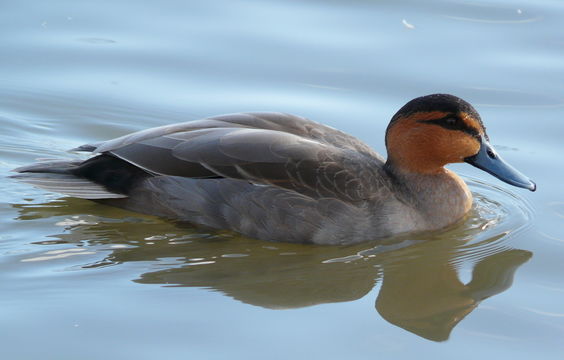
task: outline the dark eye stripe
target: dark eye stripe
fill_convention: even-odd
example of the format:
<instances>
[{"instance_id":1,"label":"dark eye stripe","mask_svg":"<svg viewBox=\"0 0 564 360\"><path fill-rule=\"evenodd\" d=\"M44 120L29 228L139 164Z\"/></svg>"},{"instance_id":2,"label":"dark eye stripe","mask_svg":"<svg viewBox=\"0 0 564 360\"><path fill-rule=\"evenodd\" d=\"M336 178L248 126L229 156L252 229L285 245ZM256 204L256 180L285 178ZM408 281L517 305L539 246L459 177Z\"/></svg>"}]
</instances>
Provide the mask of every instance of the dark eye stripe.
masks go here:
<instances>
[{"instance_id":1,"label":"dark eye stripe","mask_svg":"<svg viewBox=\"0 0 564 360\"><path fill-rule=\"evenodd\" d=\"M470 127L460 118L453 114L450 114L440 118L429 120L423 120L417 121L421 123L434 124L450 130L455 130L464 132L472 136L476 137L480 136L479 132L474 128ZM453 122L449 121L449 119L454 119L457 121Z\"/></svg>"}]
</instances>

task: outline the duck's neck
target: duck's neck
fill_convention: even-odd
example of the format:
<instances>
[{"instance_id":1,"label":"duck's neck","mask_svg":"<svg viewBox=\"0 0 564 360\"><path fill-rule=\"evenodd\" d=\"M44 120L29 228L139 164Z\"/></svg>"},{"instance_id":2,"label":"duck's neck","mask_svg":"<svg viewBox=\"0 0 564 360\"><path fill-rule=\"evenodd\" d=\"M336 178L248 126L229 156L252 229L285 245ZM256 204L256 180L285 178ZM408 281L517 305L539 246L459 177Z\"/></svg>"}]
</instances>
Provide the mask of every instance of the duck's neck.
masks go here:
<instances>
[{"instance_id":1,"label":"duck's neck","mask_svg":"<svg viewBox=\"0 0 564 360\"><path fill-rule=\"evenodd\" d=\"M387 170L395 177L400 187L405 200L421 214L427 223L428 229L438 229L447 226L461 219L470 209L472 205L472 195L464 181L457 175L453 172L443 168L436 172L423 174L404 171L397 169L392 166L387 166Z\"/></svg>"}]
</instances>

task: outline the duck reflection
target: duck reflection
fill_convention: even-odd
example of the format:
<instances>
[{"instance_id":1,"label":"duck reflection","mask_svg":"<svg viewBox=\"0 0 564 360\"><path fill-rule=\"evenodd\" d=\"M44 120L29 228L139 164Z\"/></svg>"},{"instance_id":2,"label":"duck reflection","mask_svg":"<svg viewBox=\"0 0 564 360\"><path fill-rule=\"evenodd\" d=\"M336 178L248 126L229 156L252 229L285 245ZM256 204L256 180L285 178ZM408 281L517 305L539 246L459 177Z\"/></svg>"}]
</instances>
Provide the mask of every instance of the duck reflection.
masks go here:
<instances>
[{"instance_id":1,"label":"duck reflection","mask_svg":"<svg viewBox=\"0 0 564 360\"><path fill-rule=\"evenodd\" d=\"M57 202L58 206L40 205L17 205L20 220L50 218L67 227L65 233L53 235L54 240L43 243L80 243L102 252L107 249L108 253L99 263L81 265L85 268L142 261L148 262L147 270L134 281L139 283L199 287L216 290L242 302L271 309L296 308L321 304L356 300L366 295L381 281L375 305L377 312L388 322L429 340L442 341L448 339L453 328L485 299L507 290L511 285L516 269L533 255L527 251L507 248L503 241L505 234L495 229L484 232L479 225L454 229L423 239L398 238L381 243L342 247L270 243L241 237L230 233L204 232L199 228L165 222L158 219L95 205L81 200L67 199ZM466 284L460 280L459 269L472 272L471 280ZM77 220L69 225L63 221L70 218ZM113 248L118 244L124 248ZM135 216L122 220L126 216Z\"/></svg>"},{"instance_id":2,"label":"duck reflection","mask_svg":"<svg viewBox=\"0 0 564 360\"><path fill-rule=\"evenodd\" d=\"M432 256L401 256L402 260L397 261L393 264L384 264L382 285L376 301L376 309L384 319L397 326L430 340L443 341L448 339L453 328L467 315L475 309L482 300L505 291L511 286L516 269L532 256L530 252L516 249L506 250L482 257L473 265L471 281L465 284L460 280L456 267L455 258L466 255L455 251L450 253L453 257L447 256L448 252L438 253L434 251L437 244L430 242L423 245L422 252L429 252Z\"/></svg>"}]
</instances>

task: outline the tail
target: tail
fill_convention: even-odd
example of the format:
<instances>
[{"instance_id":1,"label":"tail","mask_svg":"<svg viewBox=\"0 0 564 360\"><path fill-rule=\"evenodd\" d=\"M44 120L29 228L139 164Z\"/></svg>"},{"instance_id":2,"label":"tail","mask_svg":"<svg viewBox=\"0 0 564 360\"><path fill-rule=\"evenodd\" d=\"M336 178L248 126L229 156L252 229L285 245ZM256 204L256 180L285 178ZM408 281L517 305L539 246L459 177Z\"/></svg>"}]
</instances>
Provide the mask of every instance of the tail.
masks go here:
<instances>
[{"instance_id":1,"label":"tail","mask_svg":"<svg viewBox=\"0 0 564 360\"><path fill-rule=\"evenodd\" d=\"M9 176L17 180L49 191L56 192L79 198L90 199L100 199L123 198L128 196L111 191L104 186L82 177L78 176L73 173L83 162L70 160L54 160L41 162L11 170L19 174Z\"/></svg>"}]
</instances>

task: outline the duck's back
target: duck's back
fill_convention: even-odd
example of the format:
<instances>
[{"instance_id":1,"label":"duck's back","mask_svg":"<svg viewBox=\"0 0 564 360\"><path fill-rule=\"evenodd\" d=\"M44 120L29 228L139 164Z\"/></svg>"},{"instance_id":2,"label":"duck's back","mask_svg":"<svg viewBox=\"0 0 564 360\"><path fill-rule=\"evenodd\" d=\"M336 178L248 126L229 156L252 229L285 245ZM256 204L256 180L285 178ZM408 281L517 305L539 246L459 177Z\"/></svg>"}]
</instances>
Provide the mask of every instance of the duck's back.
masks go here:
<instances>
[{"instance_id":1,"label":"duck's back","mask_svg":"<svg viewBox=\"0 0 564 360\"><path fill-rule=\"evenodd\" d=\"M148 140L177 135L198 130L223 128L268 130L295 135L307 139L344 149L348 149L368 154L384 160L368 146L357 138L329 126L295 115L276 112L253 112L251 113L238 113L216 116L203 119L167 125L148 129L136 132L114 139L97 143L84 145L76 149L80 151L89 151L101 153L118 149L131 144L138 143Z\"/></svg>"}]
</instances>

